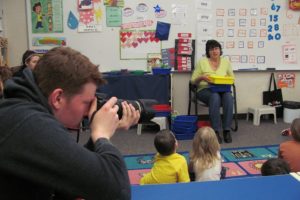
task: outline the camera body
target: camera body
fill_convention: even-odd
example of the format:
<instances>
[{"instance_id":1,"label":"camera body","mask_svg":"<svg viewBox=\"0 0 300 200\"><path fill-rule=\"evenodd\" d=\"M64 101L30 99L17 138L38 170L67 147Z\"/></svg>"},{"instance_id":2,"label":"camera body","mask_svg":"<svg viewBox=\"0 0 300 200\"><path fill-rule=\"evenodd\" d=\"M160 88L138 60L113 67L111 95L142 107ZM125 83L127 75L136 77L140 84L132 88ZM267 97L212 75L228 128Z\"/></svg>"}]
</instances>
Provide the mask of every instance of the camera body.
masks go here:
<instances>
[{"instance_id":1,"label":"camera body","mask_svg":"<svg viewBox=\"0 0 300 200\"><path fill-rule=\"evenodd\" d=\"M144 99L132 100L128 100L118 99L116 105L118 105L119 109L117 113L120 119L122 118L123 114L122 102L125 101L129 104L132 104L134 108L140 112L140 116L139 123L143 123L148 122L155 117L155 112L153 108L151 107L156 104L157 104L157 101L153 99ZM102 95L96 94L97 100L97 110L99 110L107 101L107 99Z\"/></svg>"}]
</instances>

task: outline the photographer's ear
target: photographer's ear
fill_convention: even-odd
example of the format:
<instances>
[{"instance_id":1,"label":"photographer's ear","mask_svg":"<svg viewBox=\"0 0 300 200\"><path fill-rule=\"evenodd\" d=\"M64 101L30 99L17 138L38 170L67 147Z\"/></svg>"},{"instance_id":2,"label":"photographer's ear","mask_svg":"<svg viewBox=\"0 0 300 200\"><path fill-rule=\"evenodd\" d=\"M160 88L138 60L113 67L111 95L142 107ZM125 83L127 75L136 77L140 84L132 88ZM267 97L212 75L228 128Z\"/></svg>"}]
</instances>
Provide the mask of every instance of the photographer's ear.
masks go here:
<instances>
[{"instance_id":1,"label":"photographer's ear","mask_svg":"<svg viewBox=\"0 0 300 200\"><path fill-rule=\"evenodd\" d=\"M60 88L55 89L50 95L49 94L48 101L49 105L54 109L58 109L63 105L65 98L63 96L63 90Z\"/></svg>"}]
</instances>

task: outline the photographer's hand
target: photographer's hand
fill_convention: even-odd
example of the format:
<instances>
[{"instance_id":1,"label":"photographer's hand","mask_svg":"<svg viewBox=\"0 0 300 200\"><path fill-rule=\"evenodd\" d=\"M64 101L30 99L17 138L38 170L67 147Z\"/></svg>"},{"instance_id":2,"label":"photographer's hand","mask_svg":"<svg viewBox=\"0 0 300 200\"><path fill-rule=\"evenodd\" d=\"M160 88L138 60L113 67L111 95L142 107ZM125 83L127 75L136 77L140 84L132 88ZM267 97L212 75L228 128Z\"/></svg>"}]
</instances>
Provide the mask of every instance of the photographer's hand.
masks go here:
<instances>
[{"instance_id":1,"label":"photographer's hand","mask_svg":"<svg viewBox=\"0 0 300 200\"><path fill-rule=\"evenodd\" d=\"M120 118L118 129L123 129L127 130L133 125L137 124L139 120L140 116L140 112L133 107L132 104L129 104L125 101L122 102L122 106L123 114L121 120Z\"/></svg>"},{"instance_id":2,"label":"photographer's hand","mask_svg":"<svg viewBox=\"0 0 300 200\"><path fill-rule=\"evenodd\" d=\"M105 138L110 139L113 135L119 124L119 119L117 113L118 109L119 109L117 105L116 106L117 99L116 97L112 97L97 111L96 110L97 104L96 97L92 104L89 113L89 119L92 120L90 124L91 132L91 137L93 141L94 142L95 142L100 138ZM95 114L92 113L96 112Z\"/></svg>"}]
</instances>

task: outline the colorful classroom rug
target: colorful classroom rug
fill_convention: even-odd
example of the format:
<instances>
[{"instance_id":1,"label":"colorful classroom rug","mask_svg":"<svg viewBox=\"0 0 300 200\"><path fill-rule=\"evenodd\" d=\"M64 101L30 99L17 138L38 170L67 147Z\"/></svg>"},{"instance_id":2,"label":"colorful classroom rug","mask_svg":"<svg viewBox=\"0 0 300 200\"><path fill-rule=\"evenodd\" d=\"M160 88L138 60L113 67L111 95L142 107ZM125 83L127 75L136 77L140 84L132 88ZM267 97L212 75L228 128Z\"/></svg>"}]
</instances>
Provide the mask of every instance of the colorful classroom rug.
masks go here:
<instances>
[{"instance_id":1,"label":"colorful classroom rug","mask_svg":"<svg viewBox=\"0 0 300 200\"><path fill-rule=\"evenodd\" d=\"M222 149L221 152L223 162L222 165L227 169L226 174L226 179L233 178L252 176L260 176L260 169L262 165L267 159L272 158L277 156L279 145L272 145L268 146L262 146L246 147L234 148ZM124 157L128 172L131 184L135 185L139 184L139 181L143 174L149 172L153 164L153 159L155 154L143 154L141 155L130 155ZM189 162L189 152L178 152L186 158L187 162Z\"/></svg>"}]
</instances>

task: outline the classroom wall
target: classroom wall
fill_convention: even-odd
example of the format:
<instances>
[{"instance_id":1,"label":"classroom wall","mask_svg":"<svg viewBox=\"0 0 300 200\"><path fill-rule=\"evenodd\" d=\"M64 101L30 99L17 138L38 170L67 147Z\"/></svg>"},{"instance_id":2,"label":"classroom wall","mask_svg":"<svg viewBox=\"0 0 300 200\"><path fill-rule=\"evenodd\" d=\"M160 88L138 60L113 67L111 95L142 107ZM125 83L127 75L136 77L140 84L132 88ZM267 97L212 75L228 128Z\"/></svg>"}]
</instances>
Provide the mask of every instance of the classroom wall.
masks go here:
<instances>
[{"instance_id":1,"label":"classroom wall","mask_svg":"<svg viewBox=\"0 0 300 200\"><path fill-rule=\"evenodd\" d=\"M3 6L5 24L5 35L9 41L9 56L10 66L12 66L20 64L22 53L28 48L27 39L26 11L25 0L0 0ZM238 108L238 113L246 113L248 107L262 104L262 91L267 90L270 72L236 72L236 81ZM181 114L186 114L188 102L188 83L191 73L178 73L173 75L172 102L175 110L176 110ZM300 72L295 72L296 78L295 88L283 88L283 94L284 100L289 100L300 101L300 81L299 83Z\"/></svg>"},{"instance_id":2,"label":"classroom wall","mask_svg":"<svg viewBox=\"0 0 300 200\"><path fill-rule=\"evenodd\" d=\"M25 0L0 0L2 4L3 8L4 30L4 37L8 38L8 60L9 66L16 66L21 64L21 60L23 53L27 50L28 46L27 40L28 36L27 37L28 30L27 32L26 17Z\"/></svg>"}]
</instances>

